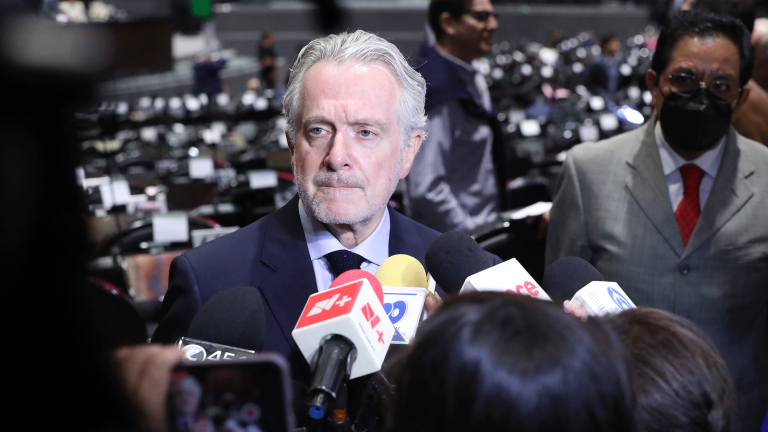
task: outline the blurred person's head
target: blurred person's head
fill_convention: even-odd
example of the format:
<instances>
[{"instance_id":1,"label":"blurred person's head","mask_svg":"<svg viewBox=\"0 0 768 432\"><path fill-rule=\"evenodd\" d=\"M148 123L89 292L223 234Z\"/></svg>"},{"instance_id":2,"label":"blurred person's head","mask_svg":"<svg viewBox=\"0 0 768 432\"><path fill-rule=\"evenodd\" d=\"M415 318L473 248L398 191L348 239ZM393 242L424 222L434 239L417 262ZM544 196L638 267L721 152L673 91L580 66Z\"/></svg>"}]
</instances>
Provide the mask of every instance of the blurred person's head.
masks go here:
<instances>
[{"instance_id":1,"label":"blurred person's head","mask_svg":"<svg viewBox=\"0 0 768 432\"><path fill-rule=\"evenodd\" d=\"M638 307L604 319L616 332L627 350L631 364L630 368L636 406L635 416L638 432L730 432L734 415L734 392L732 380L726 365L703 330L688 320L665 311Z\"/></svg>"},{"instance_id":2,"label":"blurred person's head","mask_svg":"<svg viewBox=\"0 0 768 432\"><path fill-rule=\"evenodd\" d=\"M440 310L421 325L397 379L397 394L392 422L393 429L399 432L462 431L567 431L616 432L633 430L631 393L624 349L609 327L596 320L582 321L564 313L561 307L536 299L504 293L476 293L450 298Z\"/></svg>"},{"instance_id":3,"label":"blurred person's head","mask_svg":"<svg viewBox=\"0 0 768 432\"><path fill-rule=\"evenodd\" d=\"M751 40L754 50L755 55L753 75L753 79L763 88L768 88L768 18L759 18L755 20Z\"/></svg>"},{"instance_id":4,"label":"blurred person's head","mask_svg":"<svg viewBox=\"0 0 768 432\"><path fill-rule=\"evenodd\" d=\"M601 50L608 55L611 56L615 54L620 51L621 47L621 43L618 37L614 35L608 35L602 38L601 45Z\"/></svg>"},{"instance_id":5,"label":"blurred person's head","mask_svg":"<svg viewBox=\"0 0 768 432\"><path fill-rule=\"evenodd\" d=\"M353 33L342 33L313 40L300 53L293 66L284 100L284 113L287 119L286 134L292 156L292 164L300 197L306 211L327 227L338 238L337 232L364 230L378 222L399 180L407 175L424 135L426 83L421 75L412 68L394 45L378 36L359 30Z\"/></svg>"},{"instance_id":6,"label":"blurred person's head","mask_svg":"<svg viewBox=\"0 0 768 432\"><path fill-rule=\"evenodd\" d=\"M438 48L464 61L469 62L490 52L492 35L498 26L493 6L489 0L433 0L430 4L428 14L429 23L435 35Z\"/></svg>"},{"instance_id":7,"label":"blurred person's head","mask_svg":"<svg viewBox=\"0 0 768 432\"><path fill-rule=\"evenodd\" d=\"M274 43L275 39L275 33L271 31L266 31L262 33L260 40L261 45L266 47L270 46Z\"/></svg>"},{"instance_id":8,"label":"blurred person's head","mask_svg":"<svg viewBox=\"0 0 768 432\"><path fill-rule=\"evenodd\" d=\"M170 389L171 398L173 406L177 414L190 416L195 414L199 406L202 394L202 389L196 378L190 375L186 375L171 382Z\"/></svg>"}]
</instances>

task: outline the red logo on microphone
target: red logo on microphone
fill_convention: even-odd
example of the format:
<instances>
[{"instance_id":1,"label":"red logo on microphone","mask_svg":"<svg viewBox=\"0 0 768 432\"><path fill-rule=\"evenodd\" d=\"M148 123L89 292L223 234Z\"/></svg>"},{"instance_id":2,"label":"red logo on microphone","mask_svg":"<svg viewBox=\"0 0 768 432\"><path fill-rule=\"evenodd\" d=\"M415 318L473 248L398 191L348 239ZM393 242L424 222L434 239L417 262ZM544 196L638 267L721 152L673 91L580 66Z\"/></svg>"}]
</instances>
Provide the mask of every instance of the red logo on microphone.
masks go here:
<instances>
[{"instance_id":1,"label":"red logo on microphone","mask_svg":"<svg viewBox=\"0 0 768 432\"><path fill-rule=\"evenodd\" d=\"M304 309L300 318L295 328L300 328L338 317L350 313L353 309L355 301L363 284L363 281L358 281L337 288L331 289L312 295Z\"/></svg>"},{"instance_id":2,"label":"red logo on microphone","mask_svg":"<svg viewBox=\"0 0 768 432\"><path fill-rule=\"evenodd\" d=\"M365 318L371 325L371 329L375 328L380 321L379 317L375 313L372 309L369 303L366 303L361 310Z\"/></svg>"},{"instance_id":3,"label":"red logo on microphone","mask_svg":"<svg viewBox=\"0 0 768 432\"><path fill-rule=\"evenodd\" d=\"M523 292L523 290L527 291L527 295L534 297L538 297L540 293L537 288L532 282L527 281L522 285L516 285L516 291L511 289L507 289L506 292L511 293L515 293L519 294L526 295L526 292Z\"/></svg>"}]
</instances>

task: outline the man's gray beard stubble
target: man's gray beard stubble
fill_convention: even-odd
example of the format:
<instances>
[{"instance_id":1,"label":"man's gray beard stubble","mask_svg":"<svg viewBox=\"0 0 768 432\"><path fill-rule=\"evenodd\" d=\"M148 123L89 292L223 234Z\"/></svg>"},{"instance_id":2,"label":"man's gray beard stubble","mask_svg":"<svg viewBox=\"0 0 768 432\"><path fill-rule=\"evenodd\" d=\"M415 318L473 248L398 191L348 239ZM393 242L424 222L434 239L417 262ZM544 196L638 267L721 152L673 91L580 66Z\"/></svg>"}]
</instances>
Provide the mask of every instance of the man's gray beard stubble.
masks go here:
<instances>
[{"instance_id":1,"label":"man's gray beard stubble","mask_svg":"<svg viewBox=\"0 0 768 432\"><path fill-rule=\"evenodd\" d=\"M390 186L390 190L387 195L387 199L380 208L371 209L371 205L366 196L365 205L365 210L362 215L354 219L348 219L337 217L329 212L327 208L324 208L317 198L317 188L314 196L310 196L305 185L306 178L302 175L298 174L295 165L292 166L299 196L306 212L313 215L318 221L324 224L341 225L348 225L354 229L358 227L367 225L387 204L389 199L395 191L404 163L404 152L400 151L400 161L389 180ZM323 181L327 181L329 177L336 177L339 175L326 172L318 172L312 182L318 187L318 183L323 184ZM356 186L360 185L356 183L352 184Z\"/></svg>"}]
</instances>

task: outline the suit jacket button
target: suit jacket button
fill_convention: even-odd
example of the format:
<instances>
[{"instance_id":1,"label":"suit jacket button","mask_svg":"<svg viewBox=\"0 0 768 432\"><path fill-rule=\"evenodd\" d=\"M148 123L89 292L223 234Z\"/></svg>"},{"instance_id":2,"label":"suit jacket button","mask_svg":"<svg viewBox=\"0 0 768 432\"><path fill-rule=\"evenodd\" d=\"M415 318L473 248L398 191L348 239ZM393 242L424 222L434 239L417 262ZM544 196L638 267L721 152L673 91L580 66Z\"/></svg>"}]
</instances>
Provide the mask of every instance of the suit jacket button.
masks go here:
<instances>
[{"instance_id":1,"label":"suit jacket button","mask_svg":"<svg viewBox=\"0 0 768 432\"><path fill-rule=\"evenodd\" d=\"M681 274L686 275L690 272L690 267L687 265L680 265L678 269Z\"/></svg>"}]
</instances>

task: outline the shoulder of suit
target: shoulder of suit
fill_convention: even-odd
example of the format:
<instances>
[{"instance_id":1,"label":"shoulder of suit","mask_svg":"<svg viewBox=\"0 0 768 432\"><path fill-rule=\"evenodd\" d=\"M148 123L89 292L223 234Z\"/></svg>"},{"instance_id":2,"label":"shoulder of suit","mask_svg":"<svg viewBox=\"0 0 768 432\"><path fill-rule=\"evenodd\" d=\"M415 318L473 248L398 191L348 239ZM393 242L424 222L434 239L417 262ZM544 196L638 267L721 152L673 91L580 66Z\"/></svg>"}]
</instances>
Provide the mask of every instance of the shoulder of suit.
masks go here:
<instances>
[{"instance_id":1,"label":"shoulder of suit","mask_svg":"<svg viewBox=\"0 0 768 432\"><path fill-rule=\"evenodd\" d=\"M751 157L757 158L762 161L768 161L768 147L758 142L737 133L737 141L739 148ZM764 167L767 165L763 164L762 166Z\"/></svg>"},{"instance_id":2,"label":"shoulder of suit","mask_svg":"<svg viewBox=\"0 0 768 432\"><path fill-rule=\"evenodd\" d=\"M411 239L418 236L418 240L424 241L426 240L430 242L440 235L441 233L418 222L392 209L390 212L391 224L397 224L403 234Z\"/></svg>"},{"instance_id":3,"label":"shoulder of suit","mask_svg":"<svg viewBox=\"0 0 768 432\"><path fill-rule=\"evenodd\" d=\"M596 142L592 142L582 143L575 146L568 152L568 157L578 161L583 161L587 162L592 161L625 160L630 155L636 153L644 138L648 127L654 126L647 124L634 130L620 134L610 138Z\"/></svg>"}]
</instances>

